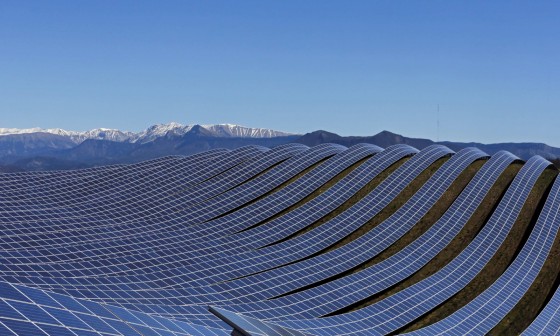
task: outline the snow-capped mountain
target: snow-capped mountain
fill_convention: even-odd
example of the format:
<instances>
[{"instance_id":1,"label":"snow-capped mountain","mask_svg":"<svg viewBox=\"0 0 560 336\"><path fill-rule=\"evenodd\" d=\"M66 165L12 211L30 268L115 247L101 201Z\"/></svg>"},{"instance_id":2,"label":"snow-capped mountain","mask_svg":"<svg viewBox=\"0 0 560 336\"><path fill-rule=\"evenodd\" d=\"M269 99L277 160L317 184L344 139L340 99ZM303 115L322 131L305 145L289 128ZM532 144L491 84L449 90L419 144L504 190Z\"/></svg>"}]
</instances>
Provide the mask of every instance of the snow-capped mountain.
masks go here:
<instances>
[{"instance_id":1,"label":"snow-capped mountain","mask_svg":"<svg viewBox=\"0 0 560 336\"><path fill-rule=\"evenodd\" d=\"M192 129L193 125L184 125L174 122L166 124L159 124L151 126L145 130L135 134L131 137L129 141L133 142L142 143L147 143L152 141L160 137L168 135L172 135L181 136L185 134Z\"/></svg>"},{"instance_id":2,"label":"snow-capped mountain","mask_svg":"<svg viewBox=\"0 0 560 336\"><path fill-rule=\"evenodd\" d=\"M73 131L69 131L57 128L50 129L34 128L25 129L5 128L0 128L0 136L7 135L32 134L37 133L45 133L57 135L69 138L71 140L77 144L89 139L117 141L120 142L128 141L131 137L135 136L135 133L129 132L124 132L119 130L102 128L95 129L83 132Z\"/></svg>"},{"instance_id":3,"label":"snow-capped mountain","mask_svg":"<svg viewBox=\"0 0 560 336\"><path fill-rule=\"evenodd\" d=\"M88 139L105 140L120 142L147 143L164 136L180 136L184 135L192 129L195 125L184 125L174 122L166 124L160 124L151 126L145 130L137 133L113 129L99 128L84 132L74 131L69 131L57 128L50 129L34 128L23 129L9 128L0 128L0 136L6 135L40 133L48 133L62 136L71 139L74 143L79 144ZM216 124L214 125L202 125L202 127L217 137L261 138L270 138L275 137L290 136L295 134L260 128L253 128L229 124Z\"/></svg>"},{"instance_id":4,"label":"snow-capped mountain","mask_svg":"<svg viewBox=\"0 0 560 336\"><path fill-rule=\"evenodd\" d=\"M294 134L268 129L258 128L253 128L230 124L215 124L213 125L199 125L203 128L209 131L213 136L220 137L258 138L270 138L275 137L290 136ZM154 140L159 137L172 135L177 136L182 136L192 130L195 125L184 125L174 122L171 123L154 125L143 131L136 134L130 140L131 142L146 143Z\"/></svg>"},{"instance_id":5,"label":"snow-capped mountain","mask_svg":"<svg viewBox=\"0 0 560 336\"><path fill-rule=\"evenodd\" d=\"M52 134L65 136L69 136L73 134L73 132L66 131L62 129L57 128L49 129L44 129L36 127L34 128L21 129L13 128L0 128L0 136L3 135L25 134L38 133L48 133Z\"/></svg>"},{"instance_id":6,"label":"snow-capped mountain","mask_svg":"<svg viewBox=\"0 0 560 336\"><path fill-rule=\"evenodd\" d=\"M76 143L80 143L86 140L90 139L103 140L107 140L121 142L125 142L135 135L135 133L117 130L113 129L100 128L84 132L75 132L75 134L70 136Z\"/></svg>"},{"instance_id":7,"label":"snow-capped mountain","mask_svg":"<svg viewBox=\"0 0 560 336\"><path fill-rule=\"evenodd\" d=\"M237 125L229 124L218 124L216 125L202 125L202 127L213 132L216 136L231 137L238 137L261 138L268 138L295 135L293 134L269 129L257 128L251 128Z\"/></svg>"},{"instance_id":8,"label":"snow-capped mountain","mask_svg":"<svg viewBox=\"0 0 560 336\"><path fill-rule=\"evenodd\" d=\"M214 148L231 149L251 145L273 147L295 141L300 135L266 129L252 128L229 124L209 125L184 125L176 123L154 125L140 132L130 132L101 128L83 132L71 131L55 128L51 129L33 128L26 129L0 128L0 172L16 169L32 170L67 169L113 163L129 163L169 155L189 155Z\"/></svg>"}]
</instances>

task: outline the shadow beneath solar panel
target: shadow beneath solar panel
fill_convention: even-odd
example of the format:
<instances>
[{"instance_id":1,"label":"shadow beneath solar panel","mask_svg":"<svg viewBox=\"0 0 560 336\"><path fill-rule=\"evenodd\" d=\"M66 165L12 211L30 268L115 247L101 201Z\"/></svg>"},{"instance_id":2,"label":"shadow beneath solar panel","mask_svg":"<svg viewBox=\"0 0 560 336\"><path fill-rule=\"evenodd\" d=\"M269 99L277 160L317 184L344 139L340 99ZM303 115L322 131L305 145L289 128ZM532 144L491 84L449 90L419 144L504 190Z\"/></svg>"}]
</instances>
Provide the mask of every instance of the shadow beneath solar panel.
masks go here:
<instances>
[{"instance_id":1,"label":"shadow beneath solar panel","mask_svg":"<svg viewBox=\"0 0 560 336\"><path fill-rule=\"evenodd\" d=\"M308 202L319 196L329 189L334 185L360 166L366 161L370 159L374 155L370 155L362 159L351 165L347 168L338 174L314 191L305 197L300 201L292 205L270 217L256 224L237 232L243 232L267 223L288 213L302 206ZM276 243L271 243L263 247L265 247L279 242L274 242Z\"/></svg>"},{"instance_id":2,"label":"shadow beneath solar panel","mask_svg":"<svg viewBox=\"0 0 560 336\"><path fill-rule=\"evenodd\" d=\"M540 212L539 205L544 202L556 174L553 170L547 169L539 177L536 184L531 191L519 215L510 231L504 241L494 255L487 264L471 282L460 291L450 298L429 312L408 325L396 331L396 334L403 332L407 332L422 328L437 322L450 315L467 304L483 292L499 278L515 258L523 246L531 231Z\"/></svg>"},{"instance_id":3,"label":"shadow beneath solar panel","mask_svg":"<svg viewBox=\"0 0 560 336\"><path fill-rule=\"evenodd\" d=\"M236 329L234 329L231 334L231 336L245 336L247 335L241 332Z\"/></svg>"},{"instance_id":4,"label":"shadow beneath solar panel","mask_svg":"<svg viewBox=\"0 0 560 336\"><path fill-rule=\"evenodd\" d=\"M408 160L411 158L409 156L398 161L379 174L341 205L318 220L302 229L282 239L270 244L260 247L263 248L280 243L302 235L316 228L332 219L348 209L358 202L374 189L397 169Z\"/></svg>"},{"instance_id":5,"label":"shadow beneath solar panel","mask_svg":"<svg viewBox=\"0 0 560 336\"><path fill-rule=\"evenodd\" d=\"M432 275L446 265L458 255L473 239L487 222L496 208L516 174L523 165L518 163L510 165L491 188L481 203L487 206L480 206L467 222L465 226L449 244L427 264L407 279L386 289L383 291L325 316L331 316L346 313L360 309L375 303L404 289ZM465 181L461 182L456 182L465 179L472 180L472 171L462 176L460 175L454 183L460 185L466 184ZM467 169L474 170L480 165L479 161L475 162L476 165ZM390 256L381 254L379 257L385 259Z\"/></svg>"}]
</instances>

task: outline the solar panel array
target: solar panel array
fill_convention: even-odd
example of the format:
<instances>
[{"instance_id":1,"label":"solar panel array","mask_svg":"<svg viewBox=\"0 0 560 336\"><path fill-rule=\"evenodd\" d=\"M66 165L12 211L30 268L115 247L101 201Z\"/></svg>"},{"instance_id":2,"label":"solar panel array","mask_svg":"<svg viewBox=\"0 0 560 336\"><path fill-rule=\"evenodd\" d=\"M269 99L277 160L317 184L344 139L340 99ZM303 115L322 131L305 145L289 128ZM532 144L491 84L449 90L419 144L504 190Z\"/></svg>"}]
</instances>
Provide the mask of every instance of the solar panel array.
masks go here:
<instances>
[{"instance_id":1,"label":"solar panel array","mask_svg":"<svg viewBox=\"0 0 560 336\"><path fill-rule=\"evenodd\" d=\"M439 252L454 238L476 210L491 187L501 173L515 160L514 156L506 152L500 152L485 164L457 199L437 222L424 234L396 254L385 260L358 273L335 280L314 288L276 299L246 304L241 304L224 308L263 319L310 318L326 315L374 294L395 284L411 275L432 259Z\"/></svg>"},{"instance_id":2,"label":"solar panel array","mask_svg":"<svg viewBox=\"0 0 560 336\"><path fill-rule=\"evenodd\" d=\"M519 303L531 299L543 308L526 323L526 334L554 334L560 329L560 295L555 284L550 284L550 295L534 300L534 287L551 268L546 266L554 249L560 221L560 184L548 161L536 155L525 163L506 151L490 156L473 147L456 152L437 144L419 151L404 144L383 149L366 143L348 148L330 143L309 148L300 144L287 144L270 149L251 145L234 150L214 150L187 157L171 156L129 165L116 165L71 171L0 173L0 335L228 335L235 331L247 335L305 335L386 334L400 331L438 309L484 273L484 269L515 232L528 207L536 213L510 263L475 298L411 333L416 334L486 334L520 310ZM448 249L460 243L465 246L443 265L437 261ZM486 219L480 216L483 207L490 207ZM463 241L468 230L476 231L468 241ZM418 277L435 264L438 268ZM478 222L481 229L470 228Z\"/></svg>"}]
</instances>

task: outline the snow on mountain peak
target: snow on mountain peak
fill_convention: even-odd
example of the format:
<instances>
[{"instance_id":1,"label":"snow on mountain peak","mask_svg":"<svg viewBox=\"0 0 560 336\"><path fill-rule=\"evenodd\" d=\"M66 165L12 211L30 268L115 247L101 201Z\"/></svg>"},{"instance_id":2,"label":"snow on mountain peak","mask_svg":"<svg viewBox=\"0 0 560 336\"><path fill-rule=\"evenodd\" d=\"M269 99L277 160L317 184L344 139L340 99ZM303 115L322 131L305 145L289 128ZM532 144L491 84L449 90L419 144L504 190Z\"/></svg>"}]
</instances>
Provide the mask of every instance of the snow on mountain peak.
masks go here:
<instances>
[{"instance_id":1,"label":"snow on mountain peak","mask_svg":"<svg viewBox=\"0 0 560 336\"><path fill-rule=\"evenodd\" d=\"M207 125L199 125L203 128L211 132L216 136L221 137L241 137L264 138L268 138L282 136L288 136L294 134L267 129L257 128L252 128L231 124L211 124ZM154 125L143 131L137 134L135 138L130 141L144 143L152 141L157 138L162 136L169 135L182 136L191 130L195 125L185 125L175 122L171 122L166 124L160 124Z\"/></svg>"},{"instance_id":2,"label":"snow on mountain peak","mask_svg":"<svg viewBox=\"0 0 560 336\"><path fill-rule=\"evenodd\" d=\"M83 132L75 131L67 131L59 128L43 129L38 127L25 129L7 128L0 128L0 136L6 135L17 134L37 133L41 132L54 134L67 137L77 144L89 139L106 140L122 142L130 142L145 143L150 142L160 137L171 135L172 136L180 136L184 135L192 129L195 125L185 125L175 122L171 122L166 124L159 124L153 125L142 131L136 133L106 128L99 128ZM209 125L199 125L209 131L218 137L235 137L266 138L295 135L294 134L267 129L246 127L232 124L213 124Z\"/></svg>"},{"instance_id":3,"label":"snow on mountain peak","mask_svg":"<svg viewBox=\"0 0 560 336\"><path fill-rule=\"evenodd\" d=\"M175 122L171 122L166 124L159 124L153 125L144 130L140 132L135 134L130 140L132 142L145 143L150 142L154 140L159 137L169 135L167 134L180 136L183 135L187 132L193 127L189 126L185 126L179 123Z\"/></svg>"},{"instance_id":4,"label":"snow on mountain peak","mask_svg":"<svg viewBox=\"0 0 560 336\"><path fill-rule=\"evenodd\" d=\"M269 129L257 128L251 128L243 126L231 124L216 124L214 125L203 125L201 126L213 132L218 136L233 137L243 137L264 138L268 138L282 136L294 135L289 133L277 131Z\"/></svg>"},{"instance_id":5,"label":"snow on mountain peak","mask_svg":"<svg viewBox=\"0 0 560 336\"><path fill-rule=\"evenodd\" d=\"M8 135L19 134L36 133L41 132L52 133L46 131L48 130L44 130L38 127L34 127L34 128L23 129L11 128L0 128L0 135ZM52 131L62 131L64 130L56 129L52 129ZM55 132L51 132L55 134L57 133Z\"/></svg>"}]
</instances>

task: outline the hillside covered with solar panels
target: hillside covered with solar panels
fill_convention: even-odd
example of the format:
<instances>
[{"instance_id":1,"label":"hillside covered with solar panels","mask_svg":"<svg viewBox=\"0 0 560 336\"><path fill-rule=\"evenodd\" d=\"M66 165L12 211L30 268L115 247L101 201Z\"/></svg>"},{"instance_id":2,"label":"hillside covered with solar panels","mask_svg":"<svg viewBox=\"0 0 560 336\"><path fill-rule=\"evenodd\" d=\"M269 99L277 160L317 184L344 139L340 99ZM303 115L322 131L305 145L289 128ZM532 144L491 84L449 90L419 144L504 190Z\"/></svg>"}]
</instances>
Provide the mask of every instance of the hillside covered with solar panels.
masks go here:
<instances>
[{"instance_id":1,"label":"hillside covered with solar panels","mask_svg":"<svg viewBox=\"0 0 560 336\"><path fill-rule=\"evenodd\" d=\"M560 239L560 181L556 167L538 155L524 161L505 150L489 155L473 146L455 151L437 143L421 150L402 144L382 148L371 144L307 146L303 144L286 144L274 147L247 146L236 149L215 149L189 156L168 156L141 162L64 171L0 173L0 335L382 335L393 334L420 335L551 335L560 333Z\"/></svg>"}]
</instances>

